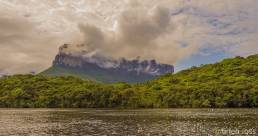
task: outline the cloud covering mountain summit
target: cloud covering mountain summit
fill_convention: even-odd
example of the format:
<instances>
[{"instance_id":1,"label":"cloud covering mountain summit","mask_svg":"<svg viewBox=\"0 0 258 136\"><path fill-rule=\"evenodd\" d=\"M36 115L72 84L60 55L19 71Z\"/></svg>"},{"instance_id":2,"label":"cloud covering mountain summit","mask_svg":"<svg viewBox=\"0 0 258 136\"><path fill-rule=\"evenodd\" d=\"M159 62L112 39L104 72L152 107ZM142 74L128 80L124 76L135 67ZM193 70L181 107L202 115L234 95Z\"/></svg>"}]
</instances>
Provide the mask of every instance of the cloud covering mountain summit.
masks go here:
<instances>
[{"instance_id":1,"label":"cloud covering mountain summit","mask_svg":"<svg viewBox=\"0 0 258 136\"><path fill-rule=\"evenodd\" d=\"M0 54L5 57L0 57L0 73L27 73L33 71L38 72L50 66L52 60L58 51L58 46L65 43L80 44L82 43L87 46L77 48L101 53L106 56L114 58L125 57L129 59L139 56L145 59L155 59L163 63L173 64L192 55L199 54L205 57L211 54L218 52L227 54L231 56L239 55L244 56L258 52L257 40L258 34L258 0L252 0L164 0L160 1L154 0L114 0L110 1L102 0L68 0L64 1L58 0L25 0L27 1L15 0L10 1L4 0L0 0L0 36Z\"/></svg>"},{"instance_id":2,"label":"cloud covering mountain summit","mask_svg":"<svg viewBox=\"0 0 258 136\"><path fill-rule=\"evenodd\" d=\"M131 59L139 56L144 59L156 59L162 62L171 64L175 63L176 59L176 53L173 53L174 46L166 43L164 38L168 35L173 32L173 28L170 21L170 10L164 7L156 7L150 14L146 14L147 12L142 9L138 9L137 7L133 7L121 13L118 19L115 26L114 30L110 31L101 29L101 28L91 24L80 24L79 27L83 35L83 42L85 46L78 47L81 51L85 50L89 51L96 52L105 56L117 59L118 58L127 58Z\"/></svg>"}]
</instances>

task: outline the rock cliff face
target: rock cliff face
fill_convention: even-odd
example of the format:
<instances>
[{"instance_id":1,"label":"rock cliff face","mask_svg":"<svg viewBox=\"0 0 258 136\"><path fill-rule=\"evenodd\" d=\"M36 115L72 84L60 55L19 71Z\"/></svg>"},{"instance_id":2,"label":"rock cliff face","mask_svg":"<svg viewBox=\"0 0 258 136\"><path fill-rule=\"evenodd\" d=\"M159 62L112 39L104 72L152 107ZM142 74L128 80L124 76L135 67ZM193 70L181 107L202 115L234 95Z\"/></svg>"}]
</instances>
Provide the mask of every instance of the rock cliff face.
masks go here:
<instances>
[{"instance_id":1,"label":"rock cliff face","mask_svg":"<svg viewBox=\"0 0 258 136\"><path fill-rule=\"evenodd\" d=\"M158 76L174 72L174 68L172 65L164 64L160 64L153 60L141 60L137 59L131 60L127 60L123 58L118 60L114 60L106 58L102 56L94 54L90 54L86 52L74 54L70 53L66 51L67 45L63 45L60 49L58 54L53 62L53 66L49 69L42 73L50 75L63 75L70 74L78 76L82 77L82 76L86 78L104 82L140 82L152 79ZM64 72L69 71L68 74ZM59 71L56 69L61 69Z\"/></svg>"}]
</instances>

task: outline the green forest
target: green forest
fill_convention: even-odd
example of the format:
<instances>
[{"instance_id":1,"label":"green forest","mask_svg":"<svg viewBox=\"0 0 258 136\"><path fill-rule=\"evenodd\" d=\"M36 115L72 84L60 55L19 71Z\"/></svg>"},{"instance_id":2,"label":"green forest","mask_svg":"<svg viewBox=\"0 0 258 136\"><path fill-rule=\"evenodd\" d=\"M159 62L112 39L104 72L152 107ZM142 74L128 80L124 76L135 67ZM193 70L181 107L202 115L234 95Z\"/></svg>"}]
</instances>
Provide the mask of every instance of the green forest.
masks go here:
<instances>
[{"instance_id":1,"label":"green forest","mask_svg":"<svg viewBox=\"0 0 258 136\"><path fill-rule=\"evenodd\" d=\"M23 75L5 76L0 79L0 107L5 108L200 108L253 107L258 107L258 55L254 55L246 58L238 57L224 60L214 64L203 65L199 67L195 67L173 74L168 74L160 77L154 80L136 84L121 83L107 84L92 81L84 80L70 76L66 77L55 77L40 75Z\"/></svg>"}]
</instances>

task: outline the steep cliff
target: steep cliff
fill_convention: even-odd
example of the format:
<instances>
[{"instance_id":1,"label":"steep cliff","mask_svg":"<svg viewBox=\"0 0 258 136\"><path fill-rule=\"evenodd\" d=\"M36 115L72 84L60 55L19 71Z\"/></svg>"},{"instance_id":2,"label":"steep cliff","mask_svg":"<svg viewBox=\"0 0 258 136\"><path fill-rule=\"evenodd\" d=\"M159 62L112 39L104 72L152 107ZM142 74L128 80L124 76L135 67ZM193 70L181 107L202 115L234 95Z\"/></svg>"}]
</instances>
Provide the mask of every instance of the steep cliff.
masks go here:
<instances>
[{"instance_id":1,"label":"steep cliff","mask_svg":"<svg viewBox=\"0 0 258 136\"><path fill-rule=\"evenodd\" d=\"M56 76L61 75L71 75L87 79L104 82L128 82L132 83L146 81L165 74L174 72L174 68L172 65L164 64L160 64L153 60L143 60L137 59L129 60L122 58L118 60L109 59L105 57L98 54L93 54L86 52L82 52L78 54L70 53L66 51L67 45L63 45L60 49L59 53L57 54L53 63L52 67L43 72L43 74L48 75L52 75Z\"/></svg>"}]
</instances>

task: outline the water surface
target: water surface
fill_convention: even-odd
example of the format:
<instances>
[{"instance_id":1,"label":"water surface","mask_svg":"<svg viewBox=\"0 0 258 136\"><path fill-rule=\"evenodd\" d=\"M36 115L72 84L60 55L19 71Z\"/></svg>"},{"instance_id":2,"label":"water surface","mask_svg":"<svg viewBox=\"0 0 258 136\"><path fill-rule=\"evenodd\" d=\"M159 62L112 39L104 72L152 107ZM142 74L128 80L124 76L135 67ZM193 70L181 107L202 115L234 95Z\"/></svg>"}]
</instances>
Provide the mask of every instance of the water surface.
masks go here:
<instances>
[{"instance_id":1,"label":"water surface","mask_svg":"<svg viewBox=\"0 0 258 136\"><path fill-rule=\"evenodd\" d=\"M258 135L258 109L155 109L133 110L108 110L86 109L0 109L0 136L13 135L25 136L36 135L81 135L85 136L90 135L96 136L101 135L113 136L138 135L140 136L145 135L161 135L184 136L192 135L193 136L219 135L217 136L226 135Z\"/></svg>"}]
</instances>

